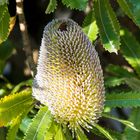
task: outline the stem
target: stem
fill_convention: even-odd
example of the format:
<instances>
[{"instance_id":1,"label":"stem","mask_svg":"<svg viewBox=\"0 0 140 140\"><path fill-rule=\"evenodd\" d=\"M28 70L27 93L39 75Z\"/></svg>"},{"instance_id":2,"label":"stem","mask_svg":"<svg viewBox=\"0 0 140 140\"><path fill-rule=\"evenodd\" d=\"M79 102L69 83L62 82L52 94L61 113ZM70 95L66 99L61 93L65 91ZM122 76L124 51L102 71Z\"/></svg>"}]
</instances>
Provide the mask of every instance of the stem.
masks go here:
<instances>
[{"instance_id":1,"label":"stem","mask_svg":"<svg viewBox=\"0 0 140 140\"><path fill-rule=\"evenodd\" d=\"M28 64L30 68L32 76L34 75L35 66L33 58L32 50L31 47L28 33L27 28L25 17L23 10L23 0L16 0L16 10L19 20L19 25L22 37L23 42L23 46L27 59Z\"/></svg>"}]
</instances>

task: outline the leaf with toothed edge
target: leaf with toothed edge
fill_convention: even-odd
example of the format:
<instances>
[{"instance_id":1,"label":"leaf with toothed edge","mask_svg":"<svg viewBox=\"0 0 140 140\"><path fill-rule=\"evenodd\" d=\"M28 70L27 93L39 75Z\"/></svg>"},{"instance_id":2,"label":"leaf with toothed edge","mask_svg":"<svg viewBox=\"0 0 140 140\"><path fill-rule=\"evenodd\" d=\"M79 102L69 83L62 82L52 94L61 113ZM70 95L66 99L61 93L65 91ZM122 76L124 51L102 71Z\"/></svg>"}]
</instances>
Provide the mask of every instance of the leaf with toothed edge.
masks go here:
<instances>
[{"instance_id":1,"label":"leaf with toothed edge","mask_svg":"<svg viewBox=\"0 0 140 140\"><path fill-rule=\"evenodd\" d=\"M96 37L97 39L98 29L95 18L94 11L92 10L85 18L83 24L83 30L84 32L88 37L91 42L95 41Z\"/></svg>"},{"instance_id":2,"label":"leaf with toothed edge","mask_svg":"<svg viewBox=\"0 0 140 140\"><path fill-rule=\"evenodd\" d=\"M33 105L30 106L24 111L20 114L14 119L12 121L9 126L8 132L7 135L6 140L11 140L16 139L16 135L18 131L18 130L20 127L22 120L28 113L33 107Z\"/></svg>"},{"instance_id":3,"label":"leaf with toothed edge","mask_svg":"<svg viewBox=\"0 0 140 140\"><path fill-rule=\"evenodd\" d=\"M46 14L50 14L50 13L54 12L55 8L56 10L57 4L57 0L50 0L49 4L45 12Z\"/></svg>"},{"instance_id":4,"label":"leaf with toothed edge","mask_svg":"<svg viewBox=\"0 0 140 140\"><path fill-rule=\"evenodd\" d=\"M132 130L131 128L127 127L126 127L124 131L123 136L126 140L139 140L140 138L140 132ZM133 122L136 127L140 130L140 120L139 122L140 114L140 108L134 108L131 113L129 119L129 121Z\"/></svg>"},{"instance_id":5,"label":"leaf with toothed edge","mask_svg":"<svg viewBox=\"0 0 140 140\"><path fill-rule=\"evenodd\" d=\"M86 8L88 0L62 0L62 3L68 7L70 7L72 9L84 10Z\"/></svg>"},{"instance_id":6,"label":"leaf with toothed edge","mask_svg":"<svg viewBox=\"0 0 140 140\"><path fill-rule=\"evenodd\" d=\"M42 140L40 139L44 139L45 135L45 134L51 126L52 121L52 117L49 110L48 111L48 107L44 106L46 107L42 107L39 111L38 114L37 114L28 128L24 138L24 140L29 140L29 139L31 140L38 139Z\"/></svg>"},{"instance_id":7,"label":"leaf with toothed edge","mask_svg":"<svg viewBox=\"0 0 140 140\"><path fill-rule=\"evenodd\" d=\"M33 104L33 101L30 88L15 94L13 94L6 96L0 100L0 126L4 126L8 123L10 122L20 114L28 108ZM6 112L6 116L5 114Z\"/></svg>"},{"instance_id":8,"label":"leaf with toothed edge","mask_svg":"<svg viewBox=\"0 0 140 140\"><path fill-rule=\"evenodd\" d=\"M135 0L117 0L117 1L119 4L121 8L124 12L125 14L129 16L129 18L131 18L135 23L137 25L140 27L140 13L139 15L140 11L140 1L138 0L133 1Z\"/></svg>"},{"instance_id":9,"label":"leaf with toothed edge","mask_svg":"<svg viewBox=\"0 0 140 140\"><path fill-rule=\"evenodd\" d=\"M7 5L3 5L1 6L0 4L0 17L1 15L0 20L0 44L6 40L9 34L10 29L9 25L10 27L9 23L10 25L10 15L9 14Z\"/></svg>"},{"instance_id":10,"label":"leaf with toothed edge","mask_svg":"<svg viewBox=\"0 0 140 140\"><path fill-rule=\"evenodd\" d=\"M121 43L122 41L121 49L120 49L122 54L124 57L128 62L136 71L139 76L140 76L140 52L139 54L140 50L140 44L135 38L132 34L132 33L128 31L129 30L123 28L121 31Z\"/></svg>"},{"instance_id":11,"label":"leaf with toothed edge","mask_svg":"<svg viewBox=\"0 0 140 140\"><path fill-rule=\"evenodd\" d=\"M131 91L129 92L113 93L106 94L106 97L105 106L112 107L139 107L140 105L140 91Z\"/></svg>"},{"instance_id":12,"label":"leaf with toothed edge","mask_svg":"<svg viewBox=\"0 0 140 140\"><path fill-rule=\"evenodd\" d=\"M118 49L119 51L120 42L119 27L120 29L119 24L116 17L114 12L108 0L95 0L94 4L95 16L97 24L99 28L99 32L104 48L110 52L115 52L116 54Z\"/></svg>"},{"instance_id":13,"label":"leaf with toothed edge","mask_svg":"<svg viewBox=\"0 0 140 140\"><path fill-rule=\"evenodd\" d=\"M8 0L0 0L0 5L8 4Z\"/></svg>"}]
</instances>

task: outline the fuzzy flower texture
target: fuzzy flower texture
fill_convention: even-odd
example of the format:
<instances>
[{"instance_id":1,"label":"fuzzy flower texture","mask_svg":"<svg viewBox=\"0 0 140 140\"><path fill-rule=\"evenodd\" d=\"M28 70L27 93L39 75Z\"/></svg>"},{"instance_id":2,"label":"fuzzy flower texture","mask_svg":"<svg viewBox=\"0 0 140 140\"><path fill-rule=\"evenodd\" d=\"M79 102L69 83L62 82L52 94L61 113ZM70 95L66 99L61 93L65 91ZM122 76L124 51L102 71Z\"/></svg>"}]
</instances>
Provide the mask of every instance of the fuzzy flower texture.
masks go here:
<instances>
[{"instance_id":1,"label":"fuzzy flower texture","mask_svg":"<svg viewBox=\"0 0 140 140\"><path fill-rule=\"evenodd\" d=\"M33 96L43 104L47 106L51 112L57 122L68 126L71 130L75 131L77 128L82 127L88 131L98 120L101 115L103 109L104 101L104 89L103 74L97 52L92 44L89 40L87 36L83 33L82 28L76 23L70 19L66 20L58 20L56 19L51 22L45 27L41 46L39 56L37 69L37 73L34 80L33 87Z\"/></svg>"}]
</instances>

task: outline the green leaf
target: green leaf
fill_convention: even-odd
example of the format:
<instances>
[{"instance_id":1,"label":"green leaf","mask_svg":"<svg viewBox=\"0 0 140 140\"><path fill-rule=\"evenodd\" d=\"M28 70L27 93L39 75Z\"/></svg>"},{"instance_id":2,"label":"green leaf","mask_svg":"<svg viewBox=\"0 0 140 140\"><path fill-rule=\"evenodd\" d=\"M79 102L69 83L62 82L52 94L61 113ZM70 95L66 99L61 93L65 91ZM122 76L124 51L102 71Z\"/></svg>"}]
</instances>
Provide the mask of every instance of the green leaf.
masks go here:
<instances>
[{"instance_id":1,"label":"green leaf","mask_svg":"<svg viewBox=\"0 0 140 140\"><path fill-rule=\"evenodd\" d=\"M14 47L11 42L7 40L8 41L6 41L1 44L0 45L0 60L5 61L11 56L13 51Z\"/></svg>"},{"instance_id":2,"label":"green leaf","mask_svg":"<svg viewBox=\"0 0 140 140\"><path fill-rule=\"evenodd\" d=\"M66 140L73 140L69 129L68 128L67 126L66 128L66 132L64 133L66 138Z\"/></svg>"},{"instance_id":3,"label":"green leaf","mask_svg":"<svg viewBox=\"0 0 140 140\"><path fill-rule=\"evenodd\" d=\"M140 45L133 35L126 29L121 30L122 33L121 34L122 45L121 46L121 53L122 53L124 57L128 62L136 71L139 75L140 77Z\"/></svg>"},{"instance_id":4,"label":"green leaf","mask_svg":"<svg viewBox=\"0 0 140 140\"><path fill-rule=\"evenodd\" d=\"M0 75L4 74L3 73L3 72L5 65L5 61L0 60Z\"/></svg>"},{"instance_id":5,"label":"green leaf","mask_svg":"<svg viewBox=\"0 0 140 140\"><path fill-rule=\"evenodd\" d=\"M52 117L50 113L50 112L46 106L44 107L42 107L39 111L38 113L33 120L28 129L25 135L24 140L33 140L37 139L39 140L43 140L45 136L45 134L51 126L52 121Z\"/></svg>"},{"instance_id":6,"label":"green leaf","mask_svg":"<svg viewBox=\"0 0 140 140\"><path fill-rule=\"evenodd\" d=\"M32 79L30 79L25 81L24 81L15 86L11 92L11 93L15 93L20 91L19 90L23 87L25 86L29 87L27 86L31 87L32 83Z\"/></svg>"},{"instance_id":7,"label":"green leaf","mask_svg":"<svg viewBox=\"0 0 140 140\"><path fill-rule=\"evenodd\" d=\"M47 14L51 14L49 13L54 12L55 8L56 10L57 5L57 1L55 0L50 0L49 4L45 12Z\"/></svg>"},{"instance_id":8,"label":"green leaf","mask_svg":"<svg viewBox=\"0 0 140 140\"><path fill-rule=\"evenodd\" d=\"M106 77L105 80L105 86L108 87L113 87L118 86L125 83L125 81L124 83L125 78L122 78L110 76L111 77Z\"/></svg>"},{"instance_id":9,"label":"green leaf","mask_svg":"<svg viewBox=\"0 0 140 140\"><path fill-rule=\"evenodd\" d=\"M120 78L125 78L123 77L130 78L135 77L135 74L131 72L130 72L121 66L121 67L117 65L113 65L111 64L106 67L106 72L107 72L111 74Z\"/></svg>"},{"instance_id":10,"label":"green leaf","mask_svg":"<svg viewBox=\"0 0 140 140\"><path fill-rule=\"evenodd\" d=\"M97 37L98 31L98 27L97 27L95 18L94 11L91 11L85 18L83 24L83 31L88 37L91 42L95 41L95 40Z\"/></svg>"},{"instance_id":11,"label":"green leaf","mask_svg":"<svg viewBox=\"0 0 140 140\"><path fill-rule=\"evenodd\" d=\"M140 80L136 78L127 78L126 77L125 82L130 88L131 86L131 89L140 91Z\"/></svg>"},{"instance_id":12,"label":"green leaf","mask_svg":"<svg viewBox=\"0 0 140 140\"><path fill-rule=\"evenodd\" d=\"M105 106L112 107L136 107L140 106L140 91L131 91L129 92L113 93L106 94L106 99Z\"/></svg>"},{"instance_id":13,"label":"green leaf","mask_svg":"<svg viewBox=\"0 0 140 140\"><path fill-rule=\"evenodd\" d=\"M110 52L114 52L117 53L117 51L119 48L120 44L119 25L119 24L116 17L114 12L111 7L108 0L95 0L94 6L95 12L95 16L97 24L99 28L99 32L104 48Z\"/></svg>"},{"instance_id":14,"label":"green leaf","mask_svg":"<svg viewBox=\"0 0 140 140\"><path fill-rule=\"evenodd\" d=\"M140 1L138 0L133 1L135 0L117 0L120 6L126 15L128 15L140 28L140 13L139 15L140 11Z\"/></svg>"},{"instance_id":15,"label":"green leaf","mask_svg":"<svg viewBox=\"0 0 140 140\"><path fill-rule=\"evenodd\" d=\"M0 0L0 6L6 4L8 4L8 0Z\"/></svg>"},{"instance_id":16,"label":"green leaf","mask_svg":"<svg viewBox=\"0 0 140 140\"><path fill-rule=\"evenodd\" d=\"M81 128L77 128L76 133L77 139L80 140L88 140L87 136L86 136Z\"/></svg>"},{"instance_id":17,"label":"green leaf","mask_svg":"<svg viewBox=\"0 0 140 140\"><path fill-rule=\"evenodd\" d=\"M110 140L114 140L107 130L106 130L102 127L97 124L96 123L94 127L98 129L106 138Z\"/></svg>"},{"instance_id":18,"label":"green leaf","mask_svg":"<svg viewBox=\"0 0 140 140\"><path fill-rule=\"evenodd\" d=\"M28 116L26 116L22 121L19 128L20 130L21 131L25 134L27 130L27 129L32 121L32 119Z\"/></svg>"},{"instance_id":19,"label":"green leaf","mask_svg":"<svg viewBox=\"0 0 140 140\"><path fill-rule=\"evenodd\" d=\"M44 140L49 140L54 139L54 137L56 134L59 128L58 124L53 120L52 121L51 127L46 131L44 138Z\"/></svg>"},{"instance_id":20,"label":"green leaf","mask_svg":"<svg viewBox=\"0 0 140 140\"><path fill-rule=\"evenodd\" d=\"M0 4L0 14L1 12L0 16L1 14L0 21L0 44L7 39L9 33L9 29L10 17L8 10L7 5L3 5L1 6Z\"/></svg>"},{"instance_id":21,"label":"green leaf","mask_svg":"<svg viewBox=\"0 0 140 140\"><path fill-rule=\"evenodd\" d=\"M61 126L59 126L58 132L57 130L55 137L54 136L54 140L66 140L66 139L62 130Z\"/></svg>"},{"instance_id":22,"label":"green leaf","mask_svg":"<svg viewBox=\"0 0 140 140\"><path fill-rule=\"evenodd\" d=\"M62 3L68 7L70 7L72 9L84 10L86 8L88 0L62 0Z\"/></svg>"},{"instance_id":23,"label":"green leaf","mask_svg":"<svg viewBox=\"0 0 140 140\"><path fill-rule=\"evenodd\" d=\"M12 94L8 96L6 96L0 100L0 126L3 126L7 124L7 123L12 121L12 119L16 118L16 117L28 108L33 104L33 100L32 98L31 91L30 89L26 89L26 90L19 92L21 93Z\"/></svg>"},{"instance_id":24,"label":"green leaf","mask_svg":"<svg viewBox=\"0 0 140 140\"><path fill-rule=\"evenodd\" d=\"M140 138L140 132L135 131L128 127L126 127L124 131L124 135L123 133L124 137L124 139L127 140L139 140ZM140 130L140 120L139 122L140 114L140 108L136 108L134 109L133 109L130 116L129 121L133 122L136 127Z\"/></svg>"},{"instance_id":25,"label":"green leaf","mask_svg":"<svg viewBox=\"0 0 140 140\"><path fill-rule=\"evenodd\" d=\"M11 124L9 129L8 132L6 139L7 140L12 140L16 138L16 134L18 130L19 126L21 122L21 114L19 115L14 119L12 120L12 124Z\"/></svg>"},{"instance_id":26,"label":"green leaf","mask_svg":"<svg viewBox=\"0 0 140 140\"><path fill-rule=\"evenodd\" d=\"M136 131L140 131L140 130L139 130L135 127L134 123L131 122L126 120L120 119L110 115L111 114L103 114L102 116L107 118L115 120L123 124L132 129Z\"/></svg>"}]
</instances>

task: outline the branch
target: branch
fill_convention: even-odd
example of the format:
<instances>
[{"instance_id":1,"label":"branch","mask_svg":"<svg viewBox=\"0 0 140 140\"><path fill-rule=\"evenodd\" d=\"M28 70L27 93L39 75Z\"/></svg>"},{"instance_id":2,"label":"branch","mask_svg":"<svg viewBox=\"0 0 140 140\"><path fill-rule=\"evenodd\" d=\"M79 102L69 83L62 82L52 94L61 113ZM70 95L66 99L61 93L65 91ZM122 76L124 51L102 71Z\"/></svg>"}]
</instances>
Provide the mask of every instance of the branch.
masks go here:
<instances>
[{"instance_id":1,"label":"branch","mask_svg":"<svg viewBox=\"0 0 140 140\"><path fill-rule=\"evenodd\" d=\"M31 70L31 72L32 76L33 76L35 72L34 73L35 68L34 59L33 61L33 56L30 43L29 36L28 34L26 22L23 10L23 0L16 0L16 10L19 20L19 25L22 37L23 42L23 46L27 59L28 64Z\"/></svg>"}]
</instances>

